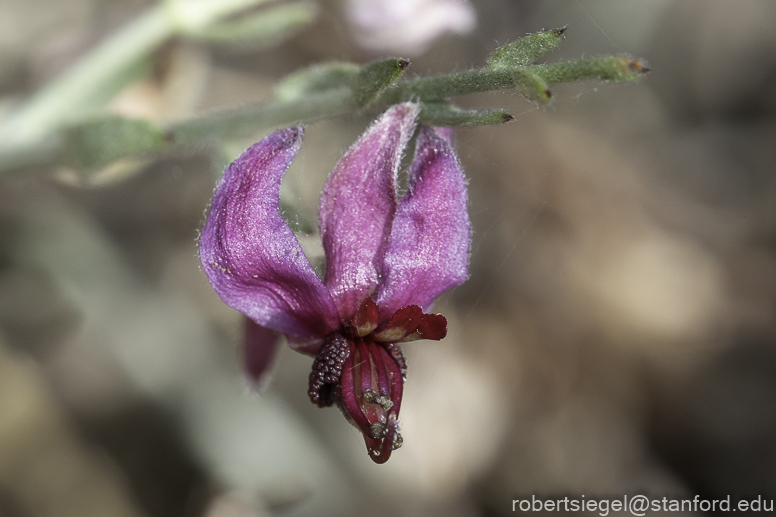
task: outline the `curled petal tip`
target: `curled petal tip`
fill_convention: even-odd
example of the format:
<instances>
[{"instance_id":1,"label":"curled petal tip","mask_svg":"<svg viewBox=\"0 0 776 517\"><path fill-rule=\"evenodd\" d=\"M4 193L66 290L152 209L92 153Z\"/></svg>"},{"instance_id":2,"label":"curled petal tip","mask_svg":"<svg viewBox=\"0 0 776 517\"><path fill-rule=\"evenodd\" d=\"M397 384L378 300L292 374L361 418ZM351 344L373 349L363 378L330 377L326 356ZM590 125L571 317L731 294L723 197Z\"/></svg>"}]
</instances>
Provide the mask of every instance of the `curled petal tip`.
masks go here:
<instances>
[{"instance_id":1,"label":"curled petal tip","mask_svg":"<svg viewBox=\"0 0 776 517\"><path fill-rule=\"evenodd\" d=\"M447 141L449 145L453 146L454 130L450 127L440 126L436 126L432 128L436 133Z\"/></svg>"},{"instance_id":2,"label":"curled petal tip","mask_svg":"<svg viewBox=\"0 0 776 517\"><path fill-rule=\"evenodd\" d=\"M410 101L394 105L389 108L385 113L386 115L391 116L408 116L413 118L412 122L410 123L414 123L414 119L417 115L420 110L420 104L416 102L408 102Z\"/></svg>"},{"instance_id":3,"label":"curled petal tip","mask_svg":"<svg viewBox=\"0 0 776 517\"><path fill-rule=\"evenodd\" d=\"M293 233L281 216L279 210L279 191L281 179L300 147L303 130L299 127L291 127L271 134L249 148L227 168L216 189L210 211L200 238L200 257L204 271L213 288L226 304L241 312L263 327L303 338L309 338L325 334L338 326L339 320L330 296L310 265Z\"/></svg>"},{"instance_id":4,"label":"curled petal tip","mask_svg":"<svg viewBox=\"0 0 776 517\"><path fill-rule=\"evenodd\" d=\"M301 126L294 126L278 131L273 134L277 135L281 141L286 145L293 145L297 143L297 142L301 143L301 140L304 134L304 128Z\"/></svg>"}]
</instances>

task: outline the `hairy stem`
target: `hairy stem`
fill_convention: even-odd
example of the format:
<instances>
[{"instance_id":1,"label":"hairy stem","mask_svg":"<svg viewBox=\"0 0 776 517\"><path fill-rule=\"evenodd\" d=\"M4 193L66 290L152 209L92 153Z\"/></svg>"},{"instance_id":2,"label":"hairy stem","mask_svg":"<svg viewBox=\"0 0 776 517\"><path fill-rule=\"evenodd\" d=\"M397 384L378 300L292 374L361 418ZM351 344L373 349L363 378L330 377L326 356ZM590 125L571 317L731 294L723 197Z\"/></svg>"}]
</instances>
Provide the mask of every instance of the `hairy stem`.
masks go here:
<instances>
[{"instance_id":1,"label":"hairy stem","mask_svg":"<svg viewBox=\"0 0 776 517\"><path fill-rule=\"evenodd\" d=\"M409 100L426 103L425 115L457 125L469 125L503 123L513 118L501 110L492 112L458 110L438 105L442 100L460 95L511 88L515 88L530 101L548 103L552 97L546 84L594 78L616 82L630 81L647 72L647 67L642 61L624 57L603 57L569 62L513 67L486 67L454 73L408 79L381 88L381 92L369 102L358 96L361 90L345 85L291 95L270 101L204 116L155 129L150 127L147 140L137 133L139 125L133 125L132 141L111 143L111 147L118 150L116 156L121 156L121 149L127 148L127 155L150 155L180 147L205 146L216 146L224 140L249 137L268 129L361 111L365 108L381 107ZM25 144L0 151L0 172L61 162L68 154L68 139L54 133L36 145ZM142 141L155 142L143 151L136 143ZM155 132L165 136L161 142L151 138ZM122 139L124 133L117 130L113 138ZM400 70L406 66L399 58Z\"/></svg>"}]
</instances>

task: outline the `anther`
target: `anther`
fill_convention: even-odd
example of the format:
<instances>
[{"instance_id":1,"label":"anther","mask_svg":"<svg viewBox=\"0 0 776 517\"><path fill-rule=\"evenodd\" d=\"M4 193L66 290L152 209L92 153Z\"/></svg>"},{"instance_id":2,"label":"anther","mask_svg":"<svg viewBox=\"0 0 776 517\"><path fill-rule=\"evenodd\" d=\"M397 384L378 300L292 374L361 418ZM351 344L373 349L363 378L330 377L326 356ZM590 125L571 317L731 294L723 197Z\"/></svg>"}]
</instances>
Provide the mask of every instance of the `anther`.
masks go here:
<instances>
[{"instance_id":1,"label":"anther","mask_svg":"<svg viewBox=\"0 0 776 517\"><path fill-rule=\"evenodd\" d=\"M394 403L386 395L382 395L378 394L375 390L369 389L363 393L362 397L364 401L368 403L377 404L381 406L383 410L388 411L393 407Z\"/></svg>"},{"instance_id":2,"label":"anther","mask_svg":"<svg viewBox=\"0 0 776 517\"><path fill-rule=\"evenodd\" d=\"M387 426L381 422L377 422L370 425L369 436L374 439L382 439L386 436L387 432Z\"/></svg>"},{"instance_id":3,"label":"anther","mask_svg":"<svg viewBox=\"0 0 776 517\"><path fill-rule=\"evenodd\" d=\"M392 450L395 450L400 448L403 444L403 439L399 432L398 431L394 433L394 434L392 446Z\"/></svg>"}]
</instances>

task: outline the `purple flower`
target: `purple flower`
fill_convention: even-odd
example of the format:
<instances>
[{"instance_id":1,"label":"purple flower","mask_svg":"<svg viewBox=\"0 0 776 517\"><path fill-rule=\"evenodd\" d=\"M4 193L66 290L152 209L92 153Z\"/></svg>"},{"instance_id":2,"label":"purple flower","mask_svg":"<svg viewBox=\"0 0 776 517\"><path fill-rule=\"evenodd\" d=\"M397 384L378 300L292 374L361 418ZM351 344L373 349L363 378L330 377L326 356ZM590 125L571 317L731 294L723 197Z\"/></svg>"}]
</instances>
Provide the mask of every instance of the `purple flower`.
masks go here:
<instances>
[{"instance_id":1,"label":"purple flower","mask_svg":"<svg viewBox=\"0 0 776 517\"><path fill-rule=\"evenodd\" d=\"M309 396L320 408L336 403L363 434L371 459L383 464L402 443L398 423L406 367L399 343L421 339L442 339L448 330L445 317L425 312L442 292L462 283L467 277L470 235L465 178L452 147L449 129L420 127L407 193L397 202L396 177L402 153L414 131L418 106L409 102L389 108L347 152L330 175L322 193L319 210L319 225L326 257L325 281L319 280L294 235L279 213L279 190L281 179L301 145L302 129L295 126L272 134L255 144L227 168L218 186L200 241L200 260L210 283L225 303L249 317L246 339L246 361L249 374L257 383L273 358L280 333L285 334L292 349L316 356L309 381Z\"/></svg>"}]
</instances>

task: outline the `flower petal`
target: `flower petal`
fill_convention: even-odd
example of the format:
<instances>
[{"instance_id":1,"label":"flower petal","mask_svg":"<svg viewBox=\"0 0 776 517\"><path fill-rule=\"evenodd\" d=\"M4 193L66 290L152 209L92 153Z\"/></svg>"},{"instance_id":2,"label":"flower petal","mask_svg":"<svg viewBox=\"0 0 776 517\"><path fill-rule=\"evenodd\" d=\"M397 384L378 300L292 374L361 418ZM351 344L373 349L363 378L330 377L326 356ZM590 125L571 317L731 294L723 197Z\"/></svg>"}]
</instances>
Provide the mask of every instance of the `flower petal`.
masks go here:
<instances>
[{"instance_id":1,"label":"flower petal","mask_svg":"<svg viewBox=\"0 0 776 517\"><path fill-rule=\"evenodd\" d=\"M363 337L371 333L378 326L379 316L379 309L375 302L370 298L366 298L354 316L350 324L352 329L357 337Z\"/></svg>"},{"instance_id":2,"label":"flower petal","mask_svg":"<svg viewBox=\"0 0 776 517\"><path fill-rule=\"evenodd\" d=\"M251 386L257 389L261 389L267 380L267 375L276 354L280 339L280 334L270 329L258 325L249 318L245 318L246 323L245 332L244 357L246 370Z\"/></svg>"},{"instance_id":3,"label":"flower petal","mask_svg":"<svg viewBox=\"0 0 776 517\"><path fill-rule=\"evenodd\" d=\"M316 356L321 347L325 342L325 336L322 336L310 338L298 338L291 335L286 335L286 340L289 347L301 353L313 356Z\"/></svg>"},{"instance_id":4,"label":"flower petal","mask_svg":"<svg viewBox=\"0 0 776 517\"><path fill-rule=\"evenodd\" d=\"M395 181L402 153L414 130L414 124L419 109L416 104L407 103L390 107L349 150L331 173L322 193L319 211L319 224L327 261L326 284L336 304L342 321L350 320L360 306L362 301L373 292L379 282L387 240L396 208Z\"/></svg>"},{"instance_id":5,"label":"flower petal","mask_svg":"<svg viewBox=\"0 0 776 517\"><path fill-rule=\"evenodd\" d=\"M452 146L450 133L429 127L422 127L418 139L416 153L411 170L408 191L401 201L397 209L388 243L383 270L384 278L377 301L381 314L392 314L401 307L417 305L426 311L441 293L464 282L468 276L468 259L470 240L470 226L467 210L466 181Z\"/></svg>"},{"instance_id":6,"label":"flower petal","mask_svg":"<svg viewBox=\"0 0 776 517\"><path fill-rule=\"evenodd\" d=\"M407 335L400 340L401 343L425 339L432 340L440 340L447 336L447 321L445 317L439 314L424 314L421 322L415 331Z\"/></svg>"},{"instance_id":7,"label":"flower petal","mask_svg":"<svg viewBox=\"0 0 776 517\"><path fill-rule=\"evenodd\" d=\"M362 432L370 457L377 463L383 463L388 460L392 451L400 447L403 442L398 427L398 415L401 405L403 390L403 357L397 347L391 353L384 347L371 341L347 341L350 352L341 367L340 388L339 394L342 409L346 415ZM401 362L395 357L402 357ZM317 394L313 393L311 399Z\"/></svg>"},{"instance_id":8,"label":"flower petal","mask_svg":"<svg viewBox=\"0 0 776 517\"><path fill-rule=\"evenodd\" d=\"M424 315L422 309L416 305L412 305L402 308L395 312L388 323L379 332L375 332L374 339L381 342L399 342L408 335L416 331L423 320Z\"/></svg>"},{"instance_id":9,"label":"flower petal","mask_svg":"<svg viewBox=\"0 0 776 517\"><path fill-rule=\"evenodd\" d=\"M281 179L301 145L302 129L293 127L272 134L251 147L227 168L216 190L208 217L200 239L200 257L203 268L213 288L226 304L243 313L259 325L301 338L312 338L325 335L338 327L340 323L335 306L324 285L316 275L292 231L282 218L279 211L279 190Z\"/></svg>"},{"instance_id":10,"label":"flower petal","mask_svg":"<svg viewBox=\"0 0 776 517\"><path fill-rule=\"evenodd\" d=\"M434 340L441 340L447 335L447 321L445 317L439 314L424 314L419 306L415 305L400 308L382 328L373 334L373 339L378 342L385 343L401 343L425 339Z\"/></svg>"}]
</instances>

